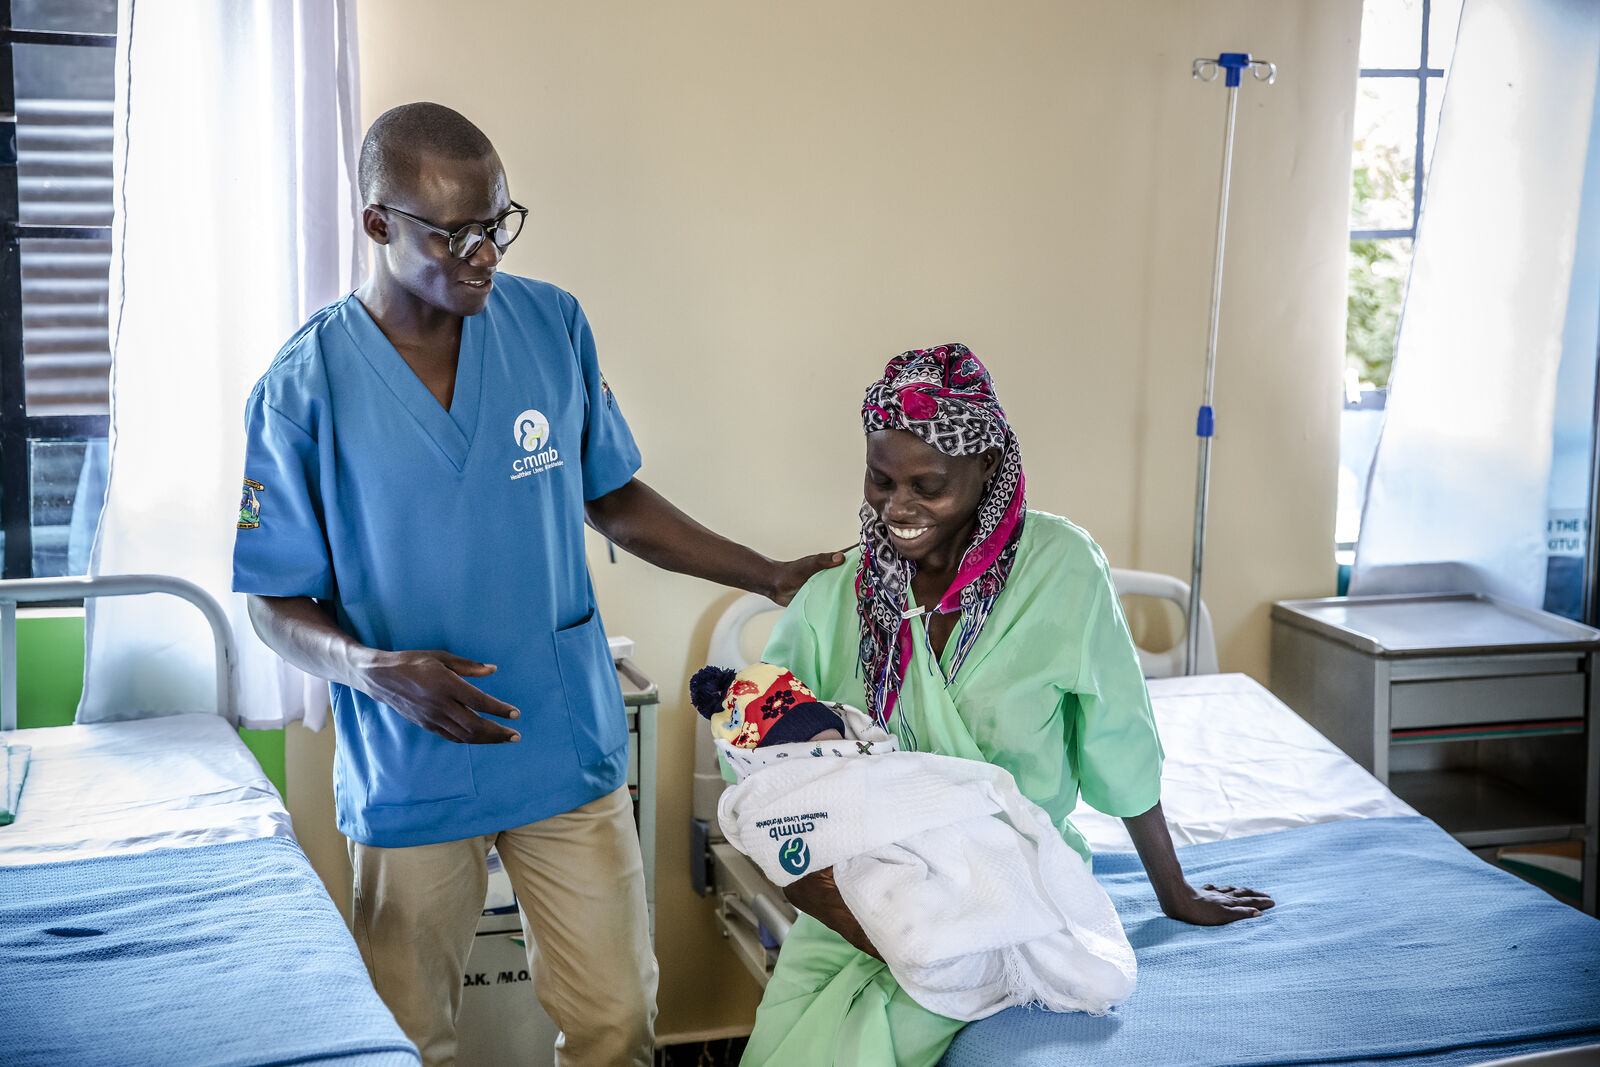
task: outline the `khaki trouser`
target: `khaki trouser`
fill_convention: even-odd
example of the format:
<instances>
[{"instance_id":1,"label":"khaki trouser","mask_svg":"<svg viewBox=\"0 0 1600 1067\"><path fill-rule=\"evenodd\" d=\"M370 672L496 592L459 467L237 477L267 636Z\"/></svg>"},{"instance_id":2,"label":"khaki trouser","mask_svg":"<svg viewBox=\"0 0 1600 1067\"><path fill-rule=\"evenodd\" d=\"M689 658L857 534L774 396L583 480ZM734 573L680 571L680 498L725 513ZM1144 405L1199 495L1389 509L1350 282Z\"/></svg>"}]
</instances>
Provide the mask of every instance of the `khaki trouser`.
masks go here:
<instances>
[{"instance_id":1,"label":"khaki trouser","mask_svg":"<svg viewBox=\"0 0 1600 1067\"><path fill-rule=\"evenodd\" d=\"M419 1047L425 1067L450 1067L456 1054L455 1021L462 998L462 982L487 887L486 855L496 847L519 900L524 935L538 953L532 967L536 997L562 1033L556 1044L556 1064L567 1067L651 1064L658 973L649 938L641 856L626 787L571 811L500 833L427 846L384 848L349 843L354 872L354 936L375 986L407 1036Z\"/></svg>"}]
</instances>

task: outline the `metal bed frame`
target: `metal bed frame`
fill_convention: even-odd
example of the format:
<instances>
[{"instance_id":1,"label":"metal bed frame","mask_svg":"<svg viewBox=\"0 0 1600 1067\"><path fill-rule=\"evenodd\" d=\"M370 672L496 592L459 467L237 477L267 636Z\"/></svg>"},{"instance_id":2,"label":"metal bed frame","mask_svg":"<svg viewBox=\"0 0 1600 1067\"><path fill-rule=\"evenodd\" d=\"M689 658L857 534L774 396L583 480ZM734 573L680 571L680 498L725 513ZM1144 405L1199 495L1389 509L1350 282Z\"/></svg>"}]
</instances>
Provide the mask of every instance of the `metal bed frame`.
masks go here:
<instances>
[{"instance_id":1,"label":"metal bed frame","mask_svg":"<svg viewBox=\"0 0 1600 1067\"><path fill-rule=\"evenodd\" d=\"M217 713L232 725L239 726L237 667L238 660L229 621L217 601L196 584L173 576L146 574L81 577L11 579L0 580L0 732L9 733L17 728L17 694L16 613L20 603L88 599L99 597L163 593L187 600L199 609L212 629L216 671Z\"/></svg>"}]
</instances>

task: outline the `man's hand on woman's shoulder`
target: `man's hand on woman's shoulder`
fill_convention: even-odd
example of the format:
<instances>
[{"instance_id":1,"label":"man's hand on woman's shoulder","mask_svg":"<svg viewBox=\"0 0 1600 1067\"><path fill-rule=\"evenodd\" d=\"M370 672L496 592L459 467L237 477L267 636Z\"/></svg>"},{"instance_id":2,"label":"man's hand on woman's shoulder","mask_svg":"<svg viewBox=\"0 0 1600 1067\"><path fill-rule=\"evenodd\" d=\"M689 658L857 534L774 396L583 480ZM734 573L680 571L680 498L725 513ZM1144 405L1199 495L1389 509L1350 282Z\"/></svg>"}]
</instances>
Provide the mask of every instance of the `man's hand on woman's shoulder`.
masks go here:
<instances>
[{"instance_id":1,"label":"man's hand on woman's shoulder","mask_svg":"<svg viewBox=\"0 0 1600 1067\"><path fill-rule=\"evenodd\" d=\"M773 589L766 594L780 605L787 605L803 585L817 572L841 565L846 557L842 550L815 554L791 561L777 563L774 568Z\"/></svg>"}]
</instances>

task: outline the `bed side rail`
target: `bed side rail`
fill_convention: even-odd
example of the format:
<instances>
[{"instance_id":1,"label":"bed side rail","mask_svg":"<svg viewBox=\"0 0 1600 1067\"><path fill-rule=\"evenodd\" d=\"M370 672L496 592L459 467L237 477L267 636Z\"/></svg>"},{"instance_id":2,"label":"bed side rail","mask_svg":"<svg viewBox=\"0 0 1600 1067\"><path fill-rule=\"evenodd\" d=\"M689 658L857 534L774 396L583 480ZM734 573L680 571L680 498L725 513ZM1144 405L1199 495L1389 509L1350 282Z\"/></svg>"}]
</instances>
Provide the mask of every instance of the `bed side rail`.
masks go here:
<instances>
[{"instance_id":1,"label":"bed side rail","mask_svg":"<svg viewBox=\"0 0 1600 1067\"><path fill-rule=\"evenodd\" d=\"M130 574L0 580L0 679L0 731L10 732L17 727L16 638L16 612L19 603L155 593L165 593L189 601L201 611L213 631L216 672L217 712L232 725L239 725L237 693L237 656L230 623L217 601L198 585L170 575Z\"/></svg>"},{"instance_id":2,"label":"bed side rail","mask_svg":"<svg viewBox=\"0 0 1600 1067\"><path fill-rule=\"evenodd\" d=\"M695 757L692 800L690 873L695 890L702 896L714 894L716 923L735 954L759 985L765 987L775 964L777 951L798 913L775 886L762 875L758 867L724 840L717 819L717 805L725 786L707 719L694 715ZM781 611L781 606L763 595L750 593L737 598L718 618L708 644L707 663L739 669L752 662L740 648L740 637L746 626L764 613Z\"/></svg>"},{"instance_id":3,"label":"bed side rail","mask_svg":"<svg viewBox=\"0 0 1600 1067\"><path fill-rule=\"evenodd\" d=\"M1117 568L1110 568L1113 584L1119 597L1144 596L1168 600L1174 603L1187 622L1190 598L1190 584L1166 574ZM1143 648L1136 648L1146 678L1179 676L1187 673L1187 635L1185 631L1169 651L1153 652ZM1213 626L1209 610L1203 601L1200 606L1195 674L1217 674L1219 670Z\"/></svg>"}]
</instances>

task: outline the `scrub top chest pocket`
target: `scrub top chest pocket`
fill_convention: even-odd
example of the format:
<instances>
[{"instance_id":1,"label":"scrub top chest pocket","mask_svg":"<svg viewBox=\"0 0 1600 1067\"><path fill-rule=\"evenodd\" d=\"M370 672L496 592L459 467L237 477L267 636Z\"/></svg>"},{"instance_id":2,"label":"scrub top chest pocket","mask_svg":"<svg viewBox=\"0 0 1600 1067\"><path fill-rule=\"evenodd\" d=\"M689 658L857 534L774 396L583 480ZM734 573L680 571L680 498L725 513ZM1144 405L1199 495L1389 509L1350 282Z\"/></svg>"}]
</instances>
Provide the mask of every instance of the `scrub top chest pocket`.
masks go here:
<instances>
[{"instance_id":1,"label":"scrub top chest pocket","mask_svg":"<svg viewBox=\"0 0 1600 1067\"><path fill-rule=\"evenodd\" d=\"M590 766L600 763L626 745L628 740L623 699L605 634L598 613L592 613L583 622L554 632L553 641L573 740L580 766Z\"/></svg>"}]
</instances>

